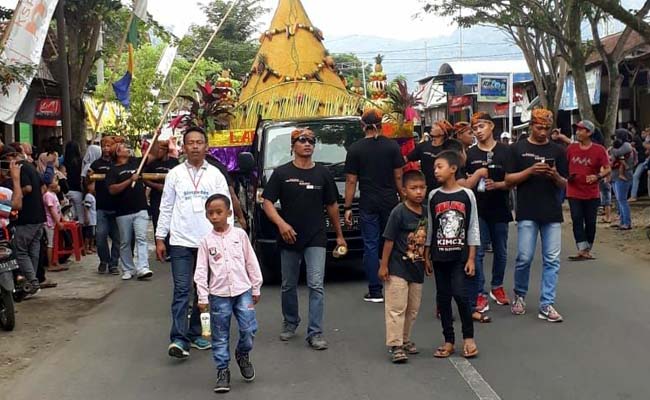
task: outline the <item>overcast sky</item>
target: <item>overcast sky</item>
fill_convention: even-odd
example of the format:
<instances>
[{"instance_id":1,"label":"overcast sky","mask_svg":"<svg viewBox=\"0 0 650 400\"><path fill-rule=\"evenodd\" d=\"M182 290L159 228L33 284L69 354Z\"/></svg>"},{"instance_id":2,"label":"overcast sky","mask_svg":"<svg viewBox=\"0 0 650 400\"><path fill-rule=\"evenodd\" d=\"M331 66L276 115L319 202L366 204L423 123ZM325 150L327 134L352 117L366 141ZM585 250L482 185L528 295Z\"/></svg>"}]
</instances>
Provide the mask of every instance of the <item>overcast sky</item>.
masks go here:
<instances>
[{"instance_id":1,"label":"overcast sky","mask_svg":"<svg viewBox=\"0 0 650 400\"><path fill-rule=\"evenodd\" d=\"M323 30L327 38L334 38L358 34L405 40L413 40L450 34L453 29L448 24L428 15L425 20L413 19L413 15L420 11L421 4L420 0L301 0L314 25ZM201 10L200 5L210 0L148 0L148 11L164 26L173 27L174 34L181 36L187 31L187 27L193 23L201 24L205 22L205 18ZM264 29L269 23L278 0L263 0L264 5L271 10L261 23ZM16 6L18 0L0 0L0 5L11 8ZM122 0L128 4L128 0Z\"/></svg>"}]
</instances>

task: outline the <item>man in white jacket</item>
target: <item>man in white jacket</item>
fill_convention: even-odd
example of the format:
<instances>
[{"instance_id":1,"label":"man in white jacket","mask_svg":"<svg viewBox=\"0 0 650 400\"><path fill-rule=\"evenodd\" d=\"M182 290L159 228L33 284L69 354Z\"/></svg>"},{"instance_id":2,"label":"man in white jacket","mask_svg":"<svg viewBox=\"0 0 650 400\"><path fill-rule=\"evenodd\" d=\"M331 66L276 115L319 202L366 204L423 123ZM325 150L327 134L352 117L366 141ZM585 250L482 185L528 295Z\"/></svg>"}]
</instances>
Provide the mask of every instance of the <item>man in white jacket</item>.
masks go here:
<instances>
[{"instance_id":1,"label":"man in white jacket","mask_svg":"<svg viewBox=\"0 0 650 400\"><path fill-rule=\"evenodd\" d=\"M193 278L197 252L201 239L211 231L212 226L205 216L205 203L208 197L214 194L222 194L230 198L230 194L226 178L218 169L205 161L207 146L207 136L201 128L189 128L184 135L183 142L187 160L170 171L166 178L160 206L160 213L156 235L156 252L159 260L164 260L168 250L170 255L174 288L171 308L172 322L168 352L169 356L183 359L189 356L190 346L202 350L208 349L212 346L209 341L201 337L200 315L197 305L197 298L193 284ZM188 327L187 312L191 293L193 297L192 311ZM170 248L166 249L165 238L170 233ZM228 222L232 226L234 222L231 215Z\"/></svg>"}]
</instances>

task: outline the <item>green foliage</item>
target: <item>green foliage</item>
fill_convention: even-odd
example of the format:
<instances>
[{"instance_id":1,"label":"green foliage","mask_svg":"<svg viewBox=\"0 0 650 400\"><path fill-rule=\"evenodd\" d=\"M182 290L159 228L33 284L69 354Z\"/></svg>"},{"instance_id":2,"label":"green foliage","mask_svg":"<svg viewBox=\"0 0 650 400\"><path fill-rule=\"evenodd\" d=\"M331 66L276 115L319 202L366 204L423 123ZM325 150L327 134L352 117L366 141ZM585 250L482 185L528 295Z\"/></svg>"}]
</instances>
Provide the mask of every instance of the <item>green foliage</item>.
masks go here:
<instances>
[{"instance_id":1,"label":"green foliage","mask_svg":"<svg viewBox=\"0 0 650 400\"><path fill-rule=\"evenodd\" d=\"M253 37L258 28L257 20L269 10L261 6L262 0L241 0L235 7L206 53L206 58L217 62L227 69L232 71L233 78L242 79L250 69L258 48L257 38ZM214 0L203 8L208 18L208 24L203 26L192 25L189 35L180 41L179 53L188 59L193 59L200 53L231 4L221 0Z\"/></svg>"},{"instance_id":2,"label":"green foliage","mask_svg":"<svg viewBox=\"0 0 650 400\"><path fill-rule=\"evenodd\" d=\"M351 84L355 78L362 79L362 62L354 53L339 53L332 55L338 68L346 79L349 85ZM372 68L370 64L366 63L365 68L365 73L368 77L372 71Z\"/></svg>"},{"instance_id":3,"label":"green foliage","mask_svg":"<svg viewBox=\"0 0 650 400\"><path fill-rule=\"evenodd\" d=\"M13 65L7 64L4 60L0 59L0 93L7 96L9 87L14 83L21 83L26 84L28 83L26 77L30 76L34 73L35 67L30 65L24 64ZM0 53L2 50L0 47Z\"/></svg>"},{"instance_id":4,"label":"green foliage","mask_svg":"<svg viewBox=\"0 0 650 400\"><path fill-rule=\"evenodd\" d=\"M144 133L150 133L156 128L162 115L162 108L158 103L158 99L170 99L191 67L192 62L180 57L176 58L173 64L168 78L162 83L162 77L156 74L157 65L166 45L154 46L150 44L146 44L135 50L135 68L134 75L131 85L131 108L125 116L117 121L117 126L113 130L123 136L138 136ZM206 78L216 76L221 70L221 66L213 61L202 59L198 64L196 68L181 91L181 95L192 95L196 86L196 82L205 82ZM106 83L98 87L95 96L98 101L103 101L106 90L110 91L109 99L114 100L114 94L110 84ZM126 71L127 56L125 55L116 70L116 80ZM152 88L160 88L160 93L157 99L151 91ZM110 71L106 68L105 76L110 76Z\"/></svg>"},{"instance_id":5,"label":"green foliage","mask_svg":"<svg viewBox=\"0 0 650 400\"><path fill-rule=\"evenodd\" d=\"M13 10L11 9L0 6L0 21L5 21L11 19L11 18L13 14Z\"/></svg>"}]
</instances>

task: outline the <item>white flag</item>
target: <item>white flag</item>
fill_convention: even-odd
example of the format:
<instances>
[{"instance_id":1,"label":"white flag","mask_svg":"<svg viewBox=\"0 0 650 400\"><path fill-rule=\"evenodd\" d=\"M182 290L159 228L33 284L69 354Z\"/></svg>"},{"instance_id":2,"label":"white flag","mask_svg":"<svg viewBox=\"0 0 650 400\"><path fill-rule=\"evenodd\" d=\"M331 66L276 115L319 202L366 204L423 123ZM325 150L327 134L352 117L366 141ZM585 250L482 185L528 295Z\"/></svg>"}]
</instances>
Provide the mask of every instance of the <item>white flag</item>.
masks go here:
<instances>
[{"instance_id":1,"label":"white flag","mask_svg":"<svg viewBox=\"0 0 650 400\"><path fill-rule=\"evenodd\" d=\"M20 1L14 12L14 17L9 31L5 33L7 38L4 50L0 53L0 57L7 65L27 64L35 67L39 65L45 40L54 11L59 0L39 0L38 2L26 1ZM36 72L26 77L27 85L15 83L8 87L9 96L0 95L0 120L10 125L14 123L16 115L29 90L29 86Z\"/></svg>"},{"instance_id":2,"label":"white flag","mask_svg":"<svg viewBox=\"0 0 650 400\"><path fill-rule=\"evenodd\" d=\"M133 12L136 17L143 21L147 21L147 0L133 0L134 2L134 10Z\"/></svg>"},{"instance_id":3,"label":"white flag","mask_svg":"<svg viewBox=\"0 0 650 400\"><path fill-rule=\"evenodd\" d=\"M169 73L177 53L178 47L176 46L167 46L159 62L156 70L156 74L161 75L162 79L161 83L165 81ZM151 89L151 93L156 97L160 94L160 89L155 87Z\"/></svg>"}]
</instances>

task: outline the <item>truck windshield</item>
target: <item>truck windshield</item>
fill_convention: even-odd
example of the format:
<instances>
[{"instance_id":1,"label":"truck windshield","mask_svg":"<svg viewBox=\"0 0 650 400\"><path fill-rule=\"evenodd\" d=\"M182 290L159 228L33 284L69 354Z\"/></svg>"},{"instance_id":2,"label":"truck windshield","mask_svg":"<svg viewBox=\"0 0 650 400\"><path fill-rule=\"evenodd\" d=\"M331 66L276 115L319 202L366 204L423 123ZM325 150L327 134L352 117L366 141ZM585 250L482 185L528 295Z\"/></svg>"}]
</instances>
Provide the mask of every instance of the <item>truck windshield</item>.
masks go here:
<instances>
[{"instance_id":1,"label":"truck windshield","mask_svg":"<svg viewBox=\"0 0 650 400\"><path fill-rule=\"evenodd\" d=\"M313 157L314 161L328 165L335 165L344 164L348 148L355 142L364 137L360 122L347 121L317 122L269 128L266 133L264 170L270 170L292 161L290 138L291 132L297 128L309 128L315 133L317 140Z\"/></svg>"}]
</instances>

